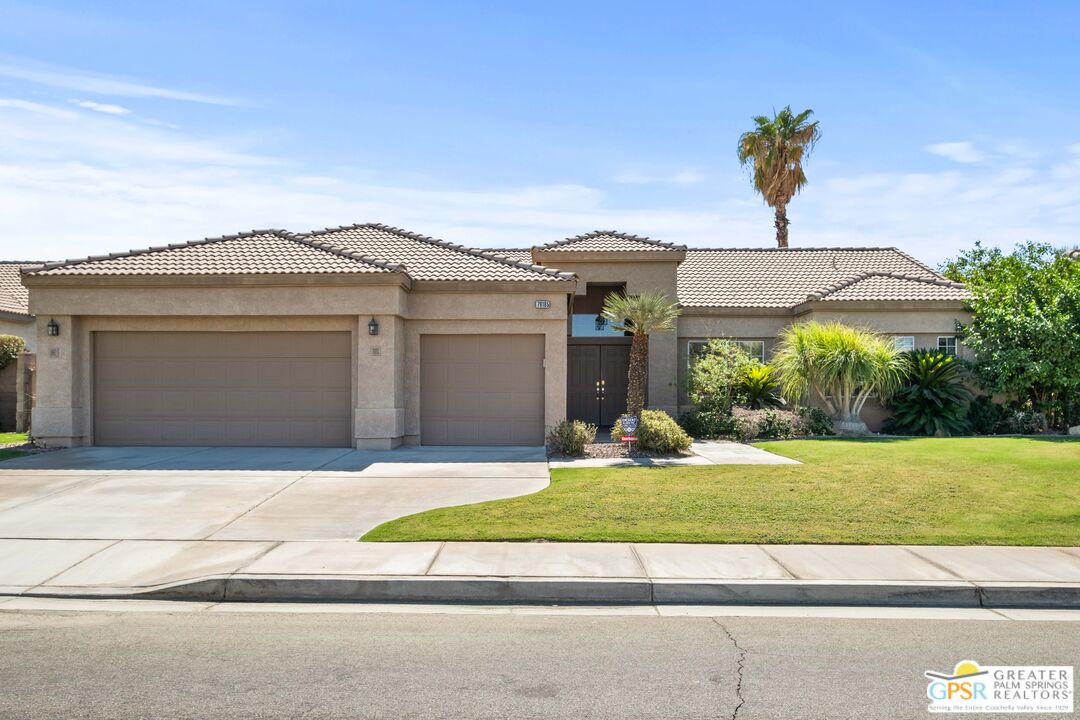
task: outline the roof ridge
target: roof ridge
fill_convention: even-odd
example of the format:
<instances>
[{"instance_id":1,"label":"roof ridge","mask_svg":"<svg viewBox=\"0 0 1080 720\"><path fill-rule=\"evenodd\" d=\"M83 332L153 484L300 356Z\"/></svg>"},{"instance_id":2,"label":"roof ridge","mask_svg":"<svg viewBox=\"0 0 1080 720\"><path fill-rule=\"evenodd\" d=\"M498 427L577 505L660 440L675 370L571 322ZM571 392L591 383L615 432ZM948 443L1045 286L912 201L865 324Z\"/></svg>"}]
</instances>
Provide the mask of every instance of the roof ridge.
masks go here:
<instances>
[{"instance_id":1,"label":"roof ridge","mask_svg":"<svg viewBox=\"0 0 1080 720\"><path fill-rule=\"evenodd\" d=\"M288 233L289 239L335 255L358 261L393 272L408 273L406 266L401 263L396 263L355 252L349 251L339 247L319 242L298 233Z\"/></svg>"},{"instance_id":2,"label":"roof ridge","mask_svg":"<svg viewBox=\"0 0 1080 720\"><path fill-rule=\"evenodd\" d=\"M648 237L614 230L596 230L534 247L535 248L550 248L563 246L584 240L602 236L609 236L618 238L666 248L687 250L687 245L676 245L675 243L659 241Z\"/></svg>"},{"instance_id":3,"label":"roof ridge","mask_svg":"<svg viewBox=\"0 0 1080 720\"><path fill-rule=\"evenodd\" d=\"M478 257L507 266L520 268L563 279L570 279L576 276L572 273L563 272L556 269L521 261L515 261L505 257L497 256L461 245L381 223L355 223L351 225L342 226L301 234L306 236L367 227L374 228L471 256Z\"/></svg>"},{"instance_id":4,"label":"roof ridge","mask_svg":"<svg viewBox=\"0 0 1080 720\"><path fill-rule=\"evenodd\" d=\"M831 284L819 290L808 293L807 301L821 300L829 295L873 277L886 277L957 289L966 289L963 284L936 277L929 278L888 271L865 271Z\"/></svg>"},{"instance_id":5,"label":"roof ridge","mask_svg":"<svg viewBox=\"0 0 1080 720\"><path fill-rule=\"evenodd\" d=\"M290 239L293 234L289 231L280 229L265 229L248 231L184 242L150 247L146 248L66 260L47 262L33 269L30 273L62 267L69 267L98 261L144 255L167 250L198 246L242 238L269 235Z\"/></svg>"},{"instance_id":6,"label":"roof ridge","mask_svg":"<svg viewBox=\"0 0 1080 720\"><path fill-rule=\"evenodd\" d=\"M751 251L774 252L787 252L810 251L820 252L829 251L895 251L922 266L919 262L894 246L844 246L840 247L820 246L812 247L789 247L785 248L771 247L688 247L688 252L742 252Z\"/></svg>"}]
</instances>

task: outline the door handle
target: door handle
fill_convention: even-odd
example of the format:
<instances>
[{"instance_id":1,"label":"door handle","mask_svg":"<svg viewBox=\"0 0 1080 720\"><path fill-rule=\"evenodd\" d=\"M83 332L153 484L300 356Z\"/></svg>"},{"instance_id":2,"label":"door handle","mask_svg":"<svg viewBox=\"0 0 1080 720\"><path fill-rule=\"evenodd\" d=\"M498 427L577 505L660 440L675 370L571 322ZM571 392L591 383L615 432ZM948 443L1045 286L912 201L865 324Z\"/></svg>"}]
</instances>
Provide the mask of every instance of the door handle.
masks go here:
<instances>
[{"instance_id":1,"label":"door handle","mask_svg":"<svg viewBox=\"0 0 1080 720\"><path fill-rule=\"evenodd\" d=\"M601 400L605 398L606 394L606 382L602 379L596 380L596 399Z\"/></svg>"}]
</instances>

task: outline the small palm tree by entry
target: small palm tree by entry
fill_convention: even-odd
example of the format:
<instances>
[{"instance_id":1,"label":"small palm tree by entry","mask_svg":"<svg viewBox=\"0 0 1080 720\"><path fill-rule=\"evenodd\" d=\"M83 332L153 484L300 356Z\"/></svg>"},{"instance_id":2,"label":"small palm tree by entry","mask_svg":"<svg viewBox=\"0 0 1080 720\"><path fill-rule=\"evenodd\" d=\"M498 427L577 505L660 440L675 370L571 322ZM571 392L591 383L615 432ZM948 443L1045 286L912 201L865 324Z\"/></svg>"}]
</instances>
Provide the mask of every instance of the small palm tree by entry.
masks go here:
<instances>
[{"instance_id":1,"label":"small palm tree by entry","mask_svg":"<svg viewBox=\"0 0 1080 720\"><path fill-rule=\"evenodd\" d=\"M671 300L660 290L632 296L611 293L606 299L601 313L616 331L632 332L626 414L639 415L644 406L648 375L648 361L649 333L674 330L680 310L679 305Z\"/></svg>"},{"instance_id":2,"label":"small palm tree by entry","mask_svg":"<svg viewBox=\"0 0 1080 720\"><path fill-rule=\"evenodd\" d=\"M767 205L774 208L777 246L781 248L788 248L788 222L786 206L808 181L801 166L820 137L819 121L808 122L814 111L808 109L796 115L788 105L771 119L765 116L754 117L756 128L741 135L738 142L738 156L742 165L753 165L753 186L762 196Z\"/></svg>"}]
</instances>

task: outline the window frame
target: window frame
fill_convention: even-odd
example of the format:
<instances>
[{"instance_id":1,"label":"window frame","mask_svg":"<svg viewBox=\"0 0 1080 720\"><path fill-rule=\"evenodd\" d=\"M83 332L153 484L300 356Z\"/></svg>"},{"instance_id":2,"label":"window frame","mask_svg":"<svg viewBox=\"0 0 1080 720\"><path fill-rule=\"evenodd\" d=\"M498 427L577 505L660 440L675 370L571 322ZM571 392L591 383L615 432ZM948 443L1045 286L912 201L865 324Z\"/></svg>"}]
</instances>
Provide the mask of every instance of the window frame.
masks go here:
<instances>
[{"instance_id":1,"label":"window frame","mask_svg":"<svg viewBox=\"0 0 1080 720\"><path fill-rule=\"evenodd\" d=\"M894 343L894 347L899 350L907 352L916 350L915 335L893 335ZM900 347L900 340L910 340L910 347Z\"/></svg>"},{"instance_id":2,"label":"window frame","mask_svg":"<svg viewBox=\"0 0 1080 720\"><path fill-rule=\"evenodd\" d=\"M947 336L937 336L937 351L945 353L955 357L958 356L958 342L955 335L951 335ZM950 340L952 345L951 351L948 347ZM942 341L945 340L945 347L942 347Z\"/></svg>"}]
</instances>

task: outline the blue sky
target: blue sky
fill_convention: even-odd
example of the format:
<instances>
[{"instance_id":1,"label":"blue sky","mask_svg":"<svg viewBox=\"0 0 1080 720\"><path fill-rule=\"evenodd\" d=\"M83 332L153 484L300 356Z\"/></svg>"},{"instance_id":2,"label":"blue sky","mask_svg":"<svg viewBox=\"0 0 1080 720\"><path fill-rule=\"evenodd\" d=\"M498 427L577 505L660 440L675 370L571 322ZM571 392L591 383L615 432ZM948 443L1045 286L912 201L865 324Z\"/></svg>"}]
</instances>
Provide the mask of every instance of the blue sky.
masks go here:
<instances>
[{"instance_id":1,"label":"blue sky","mask_svg":"<svg viewBox=\"0 0 1080 720\"><path fill-rule=\"evenodd\" d=\"M772 3L767 14L751 3L536 2L0 3L0 217L3 258L55 259L88 255L270 226L296 230L374 220L475 246L528 246L595 229L617 229L697 246L772 246L772 213L755 195L735 156L736 139L754 116L786 105L814 109L824 135L806 168L811 183L789 208L793 246L895 245L933 263L977 241L1004 246L1029 239L1074 247L1080 240L1080 18L1080 3L1009 3Z\"/></svg>"}]
</instances>

